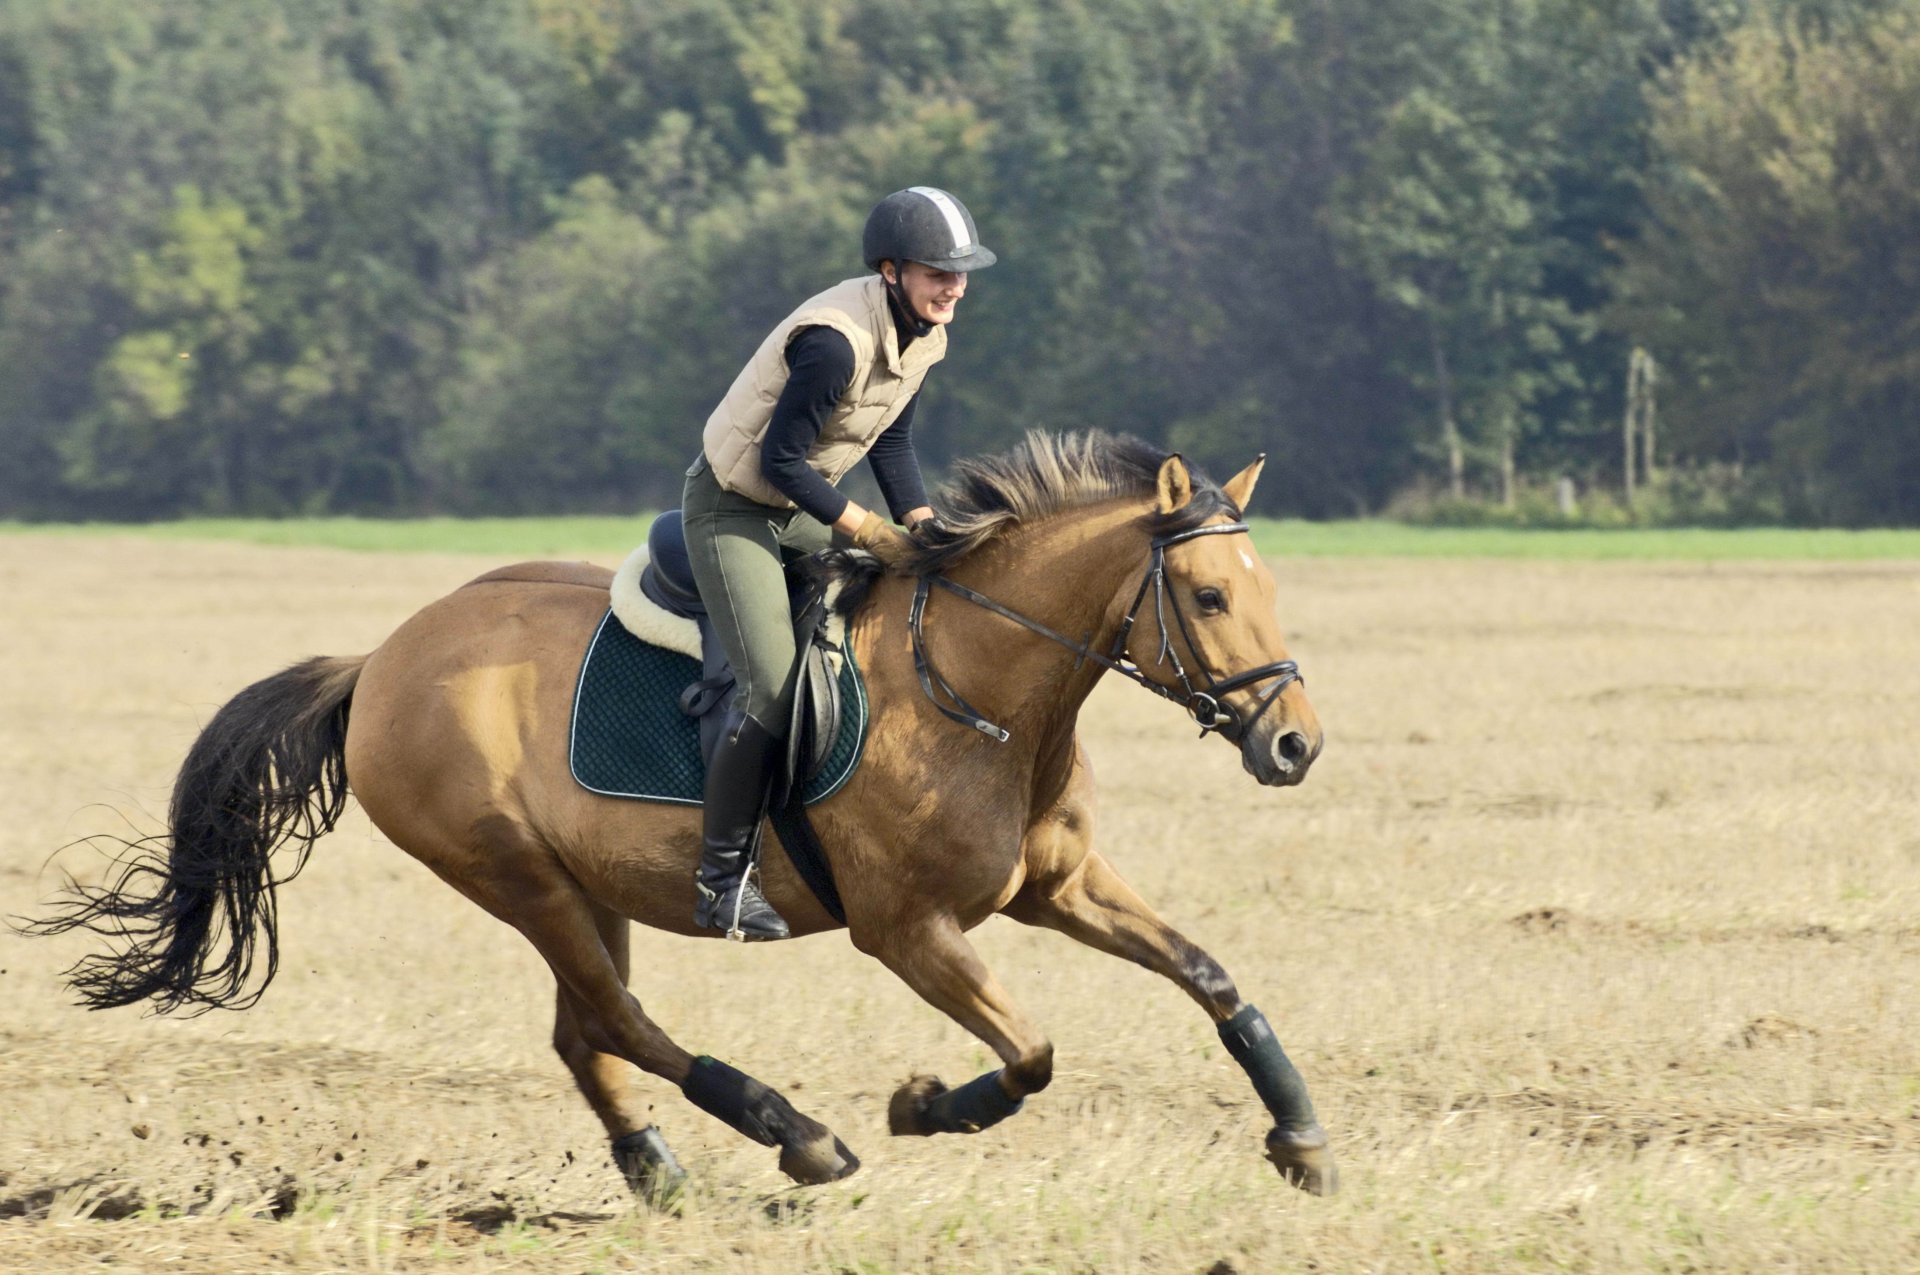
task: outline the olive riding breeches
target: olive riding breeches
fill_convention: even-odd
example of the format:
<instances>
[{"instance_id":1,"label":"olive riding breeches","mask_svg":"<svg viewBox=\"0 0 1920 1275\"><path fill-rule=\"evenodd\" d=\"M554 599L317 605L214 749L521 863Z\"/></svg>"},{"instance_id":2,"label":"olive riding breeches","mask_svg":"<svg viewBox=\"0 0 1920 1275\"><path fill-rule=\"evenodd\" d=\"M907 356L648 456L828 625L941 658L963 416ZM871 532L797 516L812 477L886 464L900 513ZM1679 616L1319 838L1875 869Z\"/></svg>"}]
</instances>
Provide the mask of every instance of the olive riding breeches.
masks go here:
<instances>
[{"instance_id":1,"label":"olive riding breeches","mask_svg":"<svg viewBox=\"0 0 1920 1275\"><path fill-rule=\"evenodd\" d=\"M779 738L787 732L795 684L796 648L787 587L787 563L830 546L833 532L826 525L796 509L779 509L722 489L703 458L689 470L684 488L682 513L688 552L703 602L732 665L737 687L734 703Z\"/></svg>"}]
</instances>

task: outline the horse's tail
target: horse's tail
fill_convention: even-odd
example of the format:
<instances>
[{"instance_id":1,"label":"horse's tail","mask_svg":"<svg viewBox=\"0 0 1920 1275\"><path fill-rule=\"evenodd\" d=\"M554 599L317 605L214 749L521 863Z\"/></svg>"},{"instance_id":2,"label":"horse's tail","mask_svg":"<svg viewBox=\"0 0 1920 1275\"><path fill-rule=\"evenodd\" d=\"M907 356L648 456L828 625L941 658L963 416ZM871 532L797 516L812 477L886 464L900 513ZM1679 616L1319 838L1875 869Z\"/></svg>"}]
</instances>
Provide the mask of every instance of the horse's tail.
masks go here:
<instances>
[{"instance_id":1,"label":"horse's tail","mask_svg":"<svg viewBox=\"0 0 1920 1275\"><path fill-rule=\"evenodd\" d=\"M29 933L52 934L83 927L113 937L121 950L84 957L66 972L82 1003L95 1010L152 1001L156 1012L250 1007L278 970L275 886L299 873L316 839L332 829L347 802L345 747L350 702L366 657L311 658L248 687L223 706L197 737L176 778L165 833L133 841L111 884L96 889L73 884L63 913L27 926ZM298 848L290 870L275 876L270 863L274 851L290 842ZM264 965L256 986L250 987L264 940Z\"/></svg>"}]
</instances>

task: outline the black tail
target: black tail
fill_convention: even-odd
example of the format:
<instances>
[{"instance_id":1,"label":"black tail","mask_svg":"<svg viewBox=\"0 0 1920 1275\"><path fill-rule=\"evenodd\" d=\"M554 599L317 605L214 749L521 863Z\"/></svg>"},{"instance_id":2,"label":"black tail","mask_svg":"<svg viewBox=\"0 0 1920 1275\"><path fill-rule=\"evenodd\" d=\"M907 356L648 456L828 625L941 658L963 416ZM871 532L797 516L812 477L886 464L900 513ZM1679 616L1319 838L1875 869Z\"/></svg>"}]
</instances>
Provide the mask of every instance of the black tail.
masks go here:
<instances>
[{"instance_id":1,"label":"black tail","mask_svg":"<svg viewBox=\"0 0 1920 1275\"><path fill-rule=\"evenodd\" d=\"M276 972L278 961L275 886L299 873L315 840L333 828L346 803L345 741L351 698L365 658L313 658L250 686L222 707L194 742L174 785L166 833L133 841L112 883L102 889L70 885L71 899L60 914L25 927L42 936L83 928L111 936L121 950L84 957L66 973L85 1005L96 1010L153 1000L156 1012L169 1013L187 1007L244 1009L255 1003ZM291 841L298 848L290 871L276 877L269 862L275 850ZM252 983L264 939L264 969L256 987Z\"/></svg>"}]
</instances>

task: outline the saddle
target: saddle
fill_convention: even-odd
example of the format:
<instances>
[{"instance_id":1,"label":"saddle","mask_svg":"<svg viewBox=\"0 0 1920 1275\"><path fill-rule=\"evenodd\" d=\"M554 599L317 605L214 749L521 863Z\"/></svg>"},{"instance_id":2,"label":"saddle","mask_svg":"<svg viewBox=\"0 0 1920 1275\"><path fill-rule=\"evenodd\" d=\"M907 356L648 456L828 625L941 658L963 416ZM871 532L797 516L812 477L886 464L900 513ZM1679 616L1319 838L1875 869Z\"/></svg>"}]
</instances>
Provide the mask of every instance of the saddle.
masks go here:
<instances>
[{"instance_id":1,"label":"saddle","mask_svg":"<svg viewBox=\"0 0 1920 1275\"><path fill-rule=\"evenodd\" d=\"M775 778L772 807L779 810L826 766L840 733L844 708L839 671L843 651L831 634L831 615L824 589L791 569L788 573L789 600L800 667L788 730L785 764ZM702 676L680 693L679 709L699 722L702 757L710 758L737 683L727 656L700 597L687 550L681 512L673 509L656 517L647 534L649 561L638 581L645 597L671 614L695 622L700 634Z\"/></svg>"}]
</instances>

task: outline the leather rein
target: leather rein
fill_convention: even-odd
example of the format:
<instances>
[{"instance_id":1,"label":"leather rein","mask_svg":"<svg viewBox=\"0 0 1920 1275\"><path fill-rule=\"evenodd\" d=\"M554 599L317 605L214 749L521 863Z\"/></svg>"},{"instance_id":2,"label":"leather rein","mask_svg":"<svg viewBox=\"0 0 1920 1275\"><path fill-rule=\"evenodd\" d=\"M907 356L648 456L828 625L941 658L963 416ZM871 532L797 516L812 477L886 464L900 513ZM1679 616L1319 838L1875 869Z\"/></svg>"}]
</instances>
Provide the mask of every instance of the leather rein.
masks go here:
<instances>
[{"instance_id":1,"label":"leather rein","mask_svg":"<svg viewBox=\"0 0 1920 1275\"><path fill-rule=\"evenodd\" d=\"M924 611L933 586L940 587L1057 643L1076 654L1075 670L1088 659L1137 683L1161 697L1181 704L1200 727L1202 738L1215 731L1236 742L1243 740L1288 685L1303 680L1295 660L1276 661L1220 680L1200 668L1207 684L1197 689L1173 644L1168 612L1194 659L1200 659L1177 595L1167 587L1165 557L1167 548L1204 536L1249 532L1247 523L1236 523L1205 526L1154 538L1149 566L1115 637L1104 653L1092 649L1092 635L1078 642L973 590L940 576L921 576L908 617L915 668L926 696L943 715L1003 743L1011 738L1008 731L982 716L934 667L925 649ZM1170 663L1180 686L1174 689L1152 681L1125 654L1127 643L1150 589L1160 630L1160 650L1155 666ZM1268 679L1278 679L1246 722L1221 697ZM943 694L954 707L941 702Z\"/></svg>"}]
</instances>

